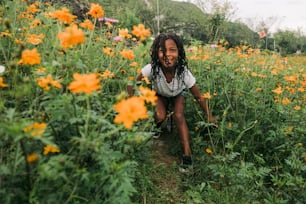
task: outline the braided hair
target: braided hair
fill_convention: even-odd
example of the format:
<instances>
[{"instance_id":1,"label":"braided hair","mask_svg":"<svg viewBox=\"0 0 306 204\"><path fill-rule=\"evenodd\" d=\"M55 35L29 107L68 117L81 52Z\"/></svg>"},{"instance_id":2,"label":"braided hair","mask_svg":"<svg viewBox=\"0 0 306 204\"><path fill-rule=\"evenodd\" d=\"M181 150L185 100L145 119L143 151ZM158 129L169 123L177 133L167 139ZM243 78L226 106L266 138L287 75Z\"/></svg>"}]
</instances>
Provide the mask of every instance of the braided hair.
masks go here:
<instances>
[{"instance_id":1,"label":"braided hair","mask_svg":"<svg viewBox=\"0 0 306 204\"><path fill-rule=\"evenodd\" d=\"M159 59L158 54L160 47L162 51L164 58L166 58L165 43L166 40L171 39L176 43L178 50L178 60L175 66L175 71L177 71L178 78L181 79L183 78L183 73L186 67L188 69L188 65L183 43L180 37L177 35L173 33L168 33L170 34L161 34L156 37L151 47L151 51L150 55L151 55L152 76L152 80L155 80L161 69L162 65Z\"/></svg>"}]
</instances>

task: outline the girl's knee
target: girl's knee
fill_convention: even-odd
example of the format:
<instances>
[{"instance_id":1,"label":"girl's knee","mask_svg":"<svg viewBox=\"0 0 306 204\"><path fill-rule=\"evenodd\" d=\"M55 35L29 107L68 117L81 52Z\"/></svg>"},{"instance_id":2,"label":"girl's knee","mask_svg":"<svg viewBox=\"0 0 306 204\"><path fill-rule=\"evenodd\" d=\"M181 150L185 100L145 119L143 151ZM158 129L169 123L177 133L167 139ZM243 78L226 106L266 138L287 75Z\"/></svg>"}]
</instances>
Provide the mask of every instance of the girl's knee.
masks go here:
<instances>
[{"instance_id":1,"label":"girl's knee","mask_svg":"<svg viewBox=\"0 0 306 204\"><path fill-rule=\"evenodd\" d=\"M174 119L177 121L181 121L185 120L185 117L183 112L175 112L174 115Z\"/></svg>"},{"instance_id":2,"label":"girl's knee","mask_svg":"<svg viewBox=\"0 0 306 204\"><path fill-rule=\"evenodd\" d=\"M156 112L155 115L155 121L158 123L164 121L166 118L166 113L158 112Z\"/></svg>"}]
</instances>

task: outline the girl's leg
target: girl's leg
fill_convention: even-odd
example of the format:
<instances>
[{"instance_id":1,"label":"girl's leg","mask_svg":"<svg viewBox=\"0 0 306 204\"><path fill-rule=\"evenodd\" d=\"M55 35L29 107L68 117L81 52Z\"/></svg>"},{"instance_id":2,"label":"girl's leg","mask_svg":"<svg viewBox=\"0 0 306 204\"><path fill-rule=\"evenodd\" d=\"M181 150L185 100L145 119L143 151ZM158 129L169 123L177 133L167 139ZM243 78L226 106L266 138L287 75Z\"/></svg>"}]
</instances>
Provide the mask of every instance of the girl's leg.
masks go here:
<instances>
[{"instance_id":1,"label":"girl's leg","mask_svg":"<svg viewBox=\"0 0 306 204\"><path fill-rule=\"evenodd\" d=\"M161 96L158 96L157 103L156 101L156 105L155 109L156 108L154 117L157 128L161 128L160 127L162 123L165 119L167 114L167 108L166 110L167 104L167 103L166 99Z\"/></svg>"},{"instance_id":2,"label":"girl's leg","mask_svg":"<svg viewBox=\"0 0 306 204\"><path fill-rule=\"evenodd\" d=\"M189 131L184 114L184 99L183 95L180 95L176 97L174 101L174 120L176 125L178 129L179 134L183 150L183 154L190 157L191 154L190 145Z\"/></svg>"}]
</instances>

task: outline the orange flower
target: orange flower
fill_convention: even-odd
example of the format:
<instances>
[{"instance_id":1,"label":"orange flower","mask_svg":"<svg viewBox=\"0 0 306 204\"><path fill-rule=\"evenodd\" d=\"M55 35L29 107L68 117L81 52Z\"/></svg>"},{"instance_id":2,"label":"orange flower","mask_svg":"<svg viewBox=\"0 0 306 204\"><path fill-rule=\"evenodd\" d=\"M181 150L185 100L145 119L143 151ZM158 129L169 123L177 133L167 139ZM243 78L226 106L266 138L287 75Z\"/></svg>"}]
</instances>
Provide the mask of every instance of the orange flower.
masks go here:
<instances>
[{"instance_id":1,"label":"orange flower","mask_svg":"<svg viewBox=\"0 0 306 204\"><path fill-rule=\"evenodd\" d=\"M126 129L131 129L133 125L133 123L139 120L140 119L144 119L148 118L147 111L147 109L142 98L135 96L134 96L122 101L121 101L114 106L115 111L119 114L115 117L114 122L118 124L123 123Z\"/></svg>"},{"instance_id":2,"label":"orange flower","mask_svg":"<svg viewBox=\"0 0 306 204\"><path fill-rule=\"evenodd\" d=\"M289 100L291 99L289 99L285 97L286 98L282 99L282 104L287 105L292 102Z\"/></svg>"},{"instance_id":3,"label":"orange flower","mask_svg":"<svg viewBox=\"0 0 306 204\"><path fill-rule=\"evenodd\" d=\"M300 92L304 92L306 90L302 87L300 87L296 89Z\"/></svg>"},{"instance_id":4,"label":"orange flower","mask_svg":"<svg viewBox=\"0 0 306 204\"><path fill-rule=\"evenodd\" d=\"M294 76L286 76L284 77L286 81L291 82L296 82L298 78L298 76L296 75L292 75Z\"/></svg>"},{"instance_id":5,"label":"orange flower","mask_svg":"<svg viewBox=\"0 0 306 204\"><path fill-rule=\"evenodd\" d=\"M10 31L6 30L6 31L0 33L0 37L7 37L12 38L12 33L11 35Z\"/></svg>"},{"instance_id":6,"label":"orange flower","mask_svg":"<svg viewBox=\"0 0 306 204\"><path fill-rule=\"evenodd\" d=\"M206 153L211 154L212 152L213 151L209 148L207 148L205 149Z\"/></svg>"},{"instance_id":7,"label":"orange flower","mask_svg":"<svg viewBox=\"0 0 306 204\"><path fill-rule=\"evenodd\" d=\"M0 78L0 87L3 88L9 86L3 82L3 78L1 76Z\"/></svg>"},{"instance_id":8,"label":"orange flower","mask_svg":"<svg viewBox=\"0 0 306 204\"><path fill-rule=\"evenodd\" d=\"M61 40L61 44L62 48L70 48L77 45L77 44L82 43L86 40L85 39L84 33L82 30L78 29L77 25L73 24L65 29L65 32L59 33L57 36L57 38Z\"/></svg>"},{"instance_id":9,"label":"orange flower","mask_svg":"<svg viewBox=\"0 0 306 204\"><path fill-rule=\"evenodd\" d=\"M22 52L21 60L18 62L21 64L30 64L28 65L40 64L41 60L40 54L38 52L36 48L35 48L31 50L27 49Z\"/></svg>"},{"instance_id":10,"label":"orange flower","mask_svg":"<svg viewBox=\"0 0 306 204\"><path fill-rule=\"evenodd\" d=\"M108 70L105 70L103 74L100 74L100 77L101 75L103 79L112 78L114 78L114 74L107 69Z\"/></svg>"},{"instance_id":11,"label":"orange flower","mask_svg":"<svg viewBox=\"0 0 306 204\"><path fill-rule=\"evenodd\" d=\"M57 19L61 22L65 24L69 24L73 22L77 17L77 16L71 14L69 10L65 7L60 10L56 10L52 13L45 14L47 15L45 16L49 17Z\"/></svg>"},{"instance_id":12,"label":"orange flower","mask_svg":"<svg viewBox=\"0 0 306 204\"><path fill-rule=\"evenodd\" d=\"M47 126L47 124L45 123L39 123L35 122L34 124L30 125L23 129L24 132L30 132L30 135L34 137L36 136L40 136L44 133Z\"/></svg>"},{"instance_id":13,"label":"orange flower","mask_svg":"<svg viewBox=\"0 0 306 204\"><path fill-rule=\"evenodd\" d=\"M39 5L38 1L37 3L32 4L27 7L26 12L29 13L36 14L34 13L40 12L40 9L37 9L37 5L38 7Z\"/></svg>"},{"instance_id":14,"label":"orange flower","mask_svg":"<svg viewBox=\"0 0 306 204\"><path fill-rule=\"evenodd\" d=\"M120 52L120 53L122 57L130 60L134 60L134 54L132 50L124 50Z\"/></svg>"},{"instance_id":15,"label":"orange flower","mask_svg":"<svg viewBox=\"0 0 306 204\"><path fill-rule=\"evenodd\" d=\"M153 104L151 105L155 105L157 100L156 92L155 91L150 89L150 88L140 86L139 89L143 99L147 102Z\"/></svg>"},{"instance_id":16,"label":"orange flower","mask_svg":"<svg viewBox=\"0 0 306 204\"><path fill-rule=\"evenodd\" d=\"M211 96L209 92L205 93L201 96L206 99L211 99Z\"/></svg>"},{"instance_id":17,"label":"orange flower","mask_svg":"<svg viewBox=\"0 0 306 204\"><path fill-rule=\"evenodd\" d=\"M105 47L103 49L103 53L104 53L112 57L112 55L113 57L115 53L114 52L112 49L113 48Z\"/></svg>"},{"instance_id":18,"label":"orange flower","mask_svg":"<svg viewBox=\"0 0 306 204\"><path fill-rule=\"evenodd\" d=\"M46 69L47 68L41 67L40 67L36 69L36 72L39 73L45 73Z\"/></svg>"},{"instance_id":19,"label":"orange flower","mask_svg":"<svg viewBox=\"0 0 306 204\"><path fill-rule=\"evenodd\" d=\"M38 85L46 91L49 91L51 87L52 86L59 89L62 88L62 85L61 85L59 80L53 80L51 75L49 75L45 78L41 77L37 79L37 81Z\"/></svg>"},{"instance_id":20,"label":"orange flower","mask_svg":"<svg viewBox=\"0 0 306 204\"><path fill-rule=\"evenodd\" d=\"M143 77L142 80L145 81L146 84L150 84L150 81L148 77Z\"/></svg>"},{"instance_id":21,"label":"orange flower","mask_svg":"<svg viewBox=\"0 0 306 204\"><path fill-rule=\"evenodd\" d=\"M150 30L151 29L145 29L144 25L142 24L137 25L139 26L133 26L132 34L136 36L137 37L139 37L141 41L143 41L147 38L145 37L149 37L151 35Z\"/></svg>"},{"instance_id":22,"label":"orange flower","mask_svg":"<svg viewBox=\"0 0 306 204\"><path fill-rule=\"evenodd\" d=\"M39 156L37 155L39 154L33 153L26 156L28 157L26 158L28 163L35 163L38 159Z\"/></svg>"},{"instance_id":23,"label":"orange flower","mask_svg":"<svg viewBox=\"0 0 306 204\"><path fill-rule=\"evenodd\" d=\"M296 111L301 110L301 106L296 105L294 108L294 110L298 110Z\"/></svg>"},{"instance_id":24,"label":"orange flower","mask_svg":"<svg viewBox=\"0 0 306 204\"><path fill-rule=\"evenodd\" d=\"M90 94L94 91L101 89L100 81L97 77L98 74L94 73L86 74L81 74L75 73L74 72L73 77L75 80L76 81L71 82L67 88L73 93L83 93Z\"/></svg>"},{"instance_id":25,"label":"orange flower","mask_svg":"<svg viewBox=\"0 0 306 204\"><path fill-rule=\"evenodd\" d=\"M102 7L98 4L91 3L91 7L88 13L90 15L94 18L102 18L104 14L104 11Z\"/></svg>"},{"instance_id":26,"label":"orange flower","mask_svg":"<svg viewBox=\"0 0 306 204\"><path fill-rule=\"evenodd\" d=\"M271 91L277 94L281 94L283 92L281 87L279 87Z\"/></svg>"},{"instance_id":27,"label":"orange flower","mask_svg":"<svg viewBox=\"0 0 306 204\"><path fill-rule=\"evenodd\" d=\"M119 29L119 36L121 36L123 38L128 38L128 39L132 37L128 32L129 32L128 29L124 28L126 29Z\"/></svg>"},{"instance_id":28,"label":"orange flower","mask_svg":"<svg viewBox=\"0 0 306 204\"><path fill-rule=\"evenodd\" d=\"M43 154L46 155L51 152L53 153L57 153L61 151L57 148L53 146L49 145L48 145L44 147L44 150Z\"/></svg>"},{"instance_id":29,"label":"orange flower","mask_svg":"<svg viewBox=\"0 0 306 204\"><path fill-rule=\"evenodd\" d=\"M94 29L94 25L90 20L86 19L84 22L80 23L80 27L85 28L86 30L86 28L90 30L93 30Z\"/></svg>"},{"instance_id":30,"label":"orange flower","mask_svg":"<svg viewBox=\"0 0 306 204\"><path fill-rule=\"evenodd\" d=\"M41 20L37 19L35 19L35 21L34 19L30 25L30 28L36 28L42 24Z\"/></svg>"},{"instance_id":31,"label":"orange flower","mask_svg":"<svg viewBox=\"0 0 306 204\"><path fill-rule=\"evenodd\" d=\"M40 34L38 35L34 34L30 34L26 40L26 42L30 43L34 45L38 45L38 44L42 43L42 41L44 38L45 37L44 34Z\"/></svg>"},{"instance_id":32,"label":"orange flower","mask_svg":"<svg viewBox=\"0 0 306 204\"><path fill-rule=\"evenodd\" d=\"M130 66L135 67L139 66L138 65L138 63L137 62L134 62L130 63Z\"/></svg>"}]
</instances>

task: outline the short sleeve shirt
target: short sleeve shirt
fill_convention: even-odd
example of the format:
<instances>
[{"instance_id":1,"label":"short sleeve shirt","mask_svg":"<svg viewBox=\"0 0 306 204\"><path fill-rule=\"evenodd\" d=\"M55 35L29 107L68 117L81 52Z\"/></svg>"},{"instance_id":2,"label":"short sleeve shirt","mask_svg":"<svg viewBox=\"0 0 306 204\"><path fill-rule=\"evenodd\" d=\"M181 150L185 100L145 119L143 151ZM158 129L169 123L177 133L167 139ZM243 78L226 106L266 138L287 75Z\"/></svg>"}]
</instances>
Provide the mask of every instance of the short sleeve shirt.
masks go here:
<instances>
[{"instance_id":1,"label":"short sleeve shirt","mask_svg":"<svg viewBox=\"0 0 306 204\"><path fill-rule=\"evenodd\" d=\"M166 80L166 78L162 71L160 70L154 81L152 81L152 68L151 64L148 64L142 68L142 75L146 77L151 81L153 90L154 90L160 95L167 97L171 97L179 95L186 87L190 88L194 85L196 81L195 78L190 71L186 68L185 69L182 74L184 75L180 78L178 76L176 71L174 78L169 84Z\"/></svg>"}]
</instances>

